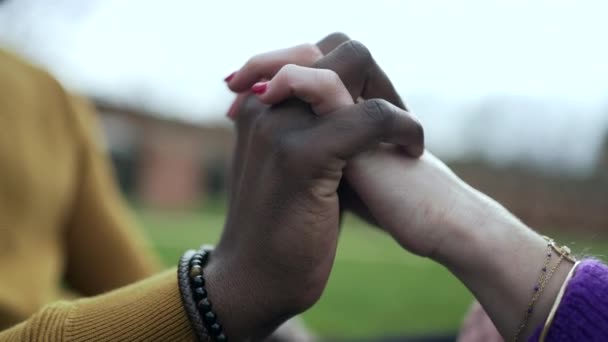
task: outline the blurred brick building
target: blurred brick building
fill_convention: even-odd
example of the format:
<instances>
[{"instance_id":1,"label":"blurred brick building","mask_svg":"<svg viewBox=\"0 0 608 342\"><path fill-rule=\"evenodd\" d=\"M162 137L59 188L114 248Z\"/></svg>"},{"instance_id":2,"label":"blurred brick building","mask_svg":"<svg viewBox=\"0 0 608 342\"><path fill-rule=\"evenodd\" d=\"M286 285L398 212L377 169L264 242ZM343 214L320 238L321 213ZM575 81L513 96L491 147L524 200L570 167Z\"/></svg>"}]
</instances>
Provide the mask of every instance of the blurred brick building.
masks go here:
<instances>
[{"instance_id":1,"label":"blurred brick building","mask_svg":"<svg viewBox=\"0 0 608 342\"><path fill-rule=\"evenodd\" d=\"M133 110L97 101L96 105L101 117L107 143L113 159L121 186L131 196L144 205L159 208L192 208L211 196L223 194L233 143L232 130L229 125L187 122ZM588 177L576 178L540 172L522 167L497 167L478 160L452 162L450 166L466 181L503 204L529 225L539 229L590 231L603 231L608 228L608 141L607 137L596 171Z\"/></svg>"},{"instance_id":2,"label":"blurred brick building","mask_svg":"<svg viewBox=\"0 0 608 342\"><path fill-rule=\"evenodd\" d=\"M223 193L226 173L233 144L232 130L227 124L188 122L151 113L144 112L100 101L95 101L96 106L104 132L106 144L111 154L121 188L131 197L143 206L168 209L184 209L191 208L203 202L210 196Z\"/></svg>"}]
</instances>

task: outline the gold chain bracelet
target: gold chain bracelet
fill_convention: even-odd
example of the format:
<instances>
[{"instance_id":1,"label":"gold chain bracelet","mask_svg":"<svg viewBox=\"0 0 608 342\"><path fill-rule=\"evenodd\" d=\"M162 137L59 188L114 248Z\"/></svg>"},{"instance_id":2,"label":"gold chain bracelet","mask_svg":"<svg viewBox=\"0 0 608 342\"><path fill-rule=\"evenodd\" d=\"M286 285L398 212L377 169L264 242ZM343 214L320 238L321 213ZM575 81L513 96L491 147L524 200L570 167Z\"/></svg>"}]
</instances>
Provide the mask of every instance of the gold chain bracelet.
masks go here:
<instances>
[{"instance_id":1,"label":"gold chain bracelet","mask_svg":"<svg viewBox=\"0 0 608 342\"><path fill-rule=\"evenodd\" d=\"M569 272L560 289L546 320L542 331L541 332L538 342L544 342L555 317L558 308L564 295L566 289L570 281L573 277L575 273L577 268L580 264L580 261L576 261L572 268Z\"/></svg>"},{"instance_id":2,"label":"gold chain bracelet","mask_svg":"<svg viewBox=\"0 0 608 342\"><path fill-rule=\"evenodd\" d=\"M524 316L515 334L514 339L515 342L519 340L521 334L528 324L528 322L533 312L534 306L546 286L563 260L565 259L575 264L576 260L571 254L570 250L567 246L557 247L554 240L546 236L542 236L547 242L546 257L539 276L538 280L533 289L533 294L524 314ZM557 262L548 272L548 267L554 251L560 256Z\"/></svg>"}]
</instances>

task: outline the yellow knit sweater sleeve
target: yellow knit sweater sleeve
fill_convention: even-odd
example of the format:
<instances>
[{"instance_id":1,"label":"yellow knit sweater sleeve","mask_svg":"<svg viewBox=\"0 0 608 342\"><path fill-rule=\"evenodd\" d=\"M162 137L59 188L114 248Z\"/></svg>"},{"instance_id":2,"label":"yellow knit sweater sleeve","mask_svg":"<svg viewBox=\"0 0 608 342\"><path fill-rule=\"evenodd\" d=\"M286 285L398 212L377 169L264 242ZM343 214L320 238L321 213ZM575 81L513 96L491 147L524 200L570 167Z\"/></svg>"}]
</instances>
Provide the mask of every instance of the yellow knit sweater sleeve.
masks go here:
<instances>
[{"instance_id":1,"label":"yellow knit sweater sleeve","mask_svg":"<svg viewBox=\"0 0 608 342\"><path fill-rule=\"evenodd\" d=\"M58 302L47 306L26 321L10 329L0 333L0 342L11 341L46 341L50 342L61 341L69 342L92 341L194 341L195 339L182 305L177 283L176 269L172 269L132 285L98 296L70 302Z\"/></svg>"},{"instance_id":2,"label":"yellow knit sweater sleeve","mask_svg":"<svg viewBox=\"0 0 608 342\"><path fill-rule=\"evenodd\" d=\"M160 264L132 216L127 205L118 191L106 154L102 146L94 109L84 99L73 97L67 99L67 110L75 131L77 151L77 165L75 195L69 210L65 232L66 276L70 286L83 295L96 295L139 280L151 275L160 270Z\"/></svg>"},{"instance_id":3,"label":"yellow knit sweater sleeve","mask_svg":"<svg viewBox=\"0 0 608 342\"><path fill-rule=\"evenodd\" d=\"M114 183L107 160L97 139L94 113L86 107L75 103L51 76L0 50L0 121L3 132L0 136L0 162L3 166L0 181L0 341L192 341L194 337L181 301L175 269L154 275L159 269L156 259L135 225ZM55 302L62 274L67 276L69 285L80 293L94 296L69 302Z\"/></svg>"}]
</instances>

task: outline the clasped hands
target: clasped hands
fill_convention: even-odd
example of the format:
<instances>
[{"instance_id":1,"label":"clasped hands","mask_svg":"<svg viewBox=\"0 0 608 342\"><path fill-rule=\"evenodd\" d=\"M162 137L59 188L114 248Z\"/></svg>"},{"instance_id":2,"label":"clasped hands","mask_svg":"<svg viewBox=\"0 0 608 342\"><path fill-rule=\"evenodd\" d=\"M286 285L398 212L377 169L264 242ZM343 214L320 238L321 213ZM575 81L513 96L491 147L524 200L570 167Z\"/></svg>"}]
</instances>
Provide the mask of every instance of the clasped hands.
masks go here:
<instances>
[{"instance_id":1,"label":"clasped hands","mask_svg":"<svg viewBox=\"0 0 608 342\"><path fill-rule=\"evenodd\" d=\"M450 256L462 236L462 220L474 216L469 209L478 207L477 193L461 181L440 161L424 149L423 127L408 111L389 79L364 45L341 34L332 34L315 45L303 45L254 56L226 80L229 88L239 94L229 113L235 124L237 138L230 180L229 207L223 234L207 269L214 279L209 285L218 298L214 306L234 317L225 325L233 339L262 338L286 319L307 309L318 300L326 284L334 259L338 240L341 210L346 208L375 223L409 251L441 261Z\"/></svg>"}]
</instances>

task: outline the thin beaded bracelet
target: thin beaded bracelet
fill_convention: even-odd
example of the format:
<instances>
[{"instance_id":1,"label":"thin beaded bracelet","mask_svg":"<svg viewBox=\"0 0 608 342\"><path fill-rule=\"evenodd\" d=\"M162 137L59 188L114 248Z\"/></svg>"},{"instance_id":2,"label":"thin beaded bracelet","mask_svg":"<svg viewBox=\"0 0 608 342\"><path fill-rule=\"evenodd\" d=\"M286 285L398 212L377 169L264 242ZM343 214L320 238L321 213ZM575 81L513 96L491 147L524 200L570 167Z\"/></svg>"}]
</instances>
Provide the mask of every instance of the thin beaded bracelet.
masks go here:
<instances>
[{"instance_id":1,"label":"thin beaded bracelet","mask_svg":"<svg viewBox=\"0 0 608 342\"><path fill-rule=\"evenodd\" d=\"M575 264L576 260L571 254L570 250L567 246L557 247L554 240L546 236L542 236L547 242L546 257L538 280L533 289L533 294L531 299L524 314L524 317L517 330L514 337L515 342L519 340L521 334L526 327L531 316L536 302L541 295L544 289L561 263L565 259ZM554 251L559 255L559 258L554 266L549 270L547 269Z\"/></svg>"},{"instance_id":2,"label":"thin beaded bracelet","mask_svg":"<svg viewBox=\"0 0 608 342\"><path fill-rule=\"evenodd\" d=\"M190 261L189 276L192 288L193 298L196 301L198 310L209 333L214 340L218 342L228 341L223 332L223 329L216 315L212 309L212 305L205 287L205 280L203 272L203 268L206 264L210 255L210 251L203 249L199 253L195 253Z\"/></svg>"},{"instance_id":3,"label":"thin beaded bracelet","mask_svg":"<svg viewBox=\"0 0 608 342\"><path fill-rule=\"evenodd\" d=\"M219 342L224 342L228 339L223 332L223 329L216 315L212 310L212 305L205 287L205 280L203 272L203 268L208 262L210 255L210 250L206 249L202 249L198 252L191 250L187 251L182 257L178 271L179 288L182 295L182 300L188 316L199 340L204 341L209 338Z\"/></svg>"}]
</instances>

